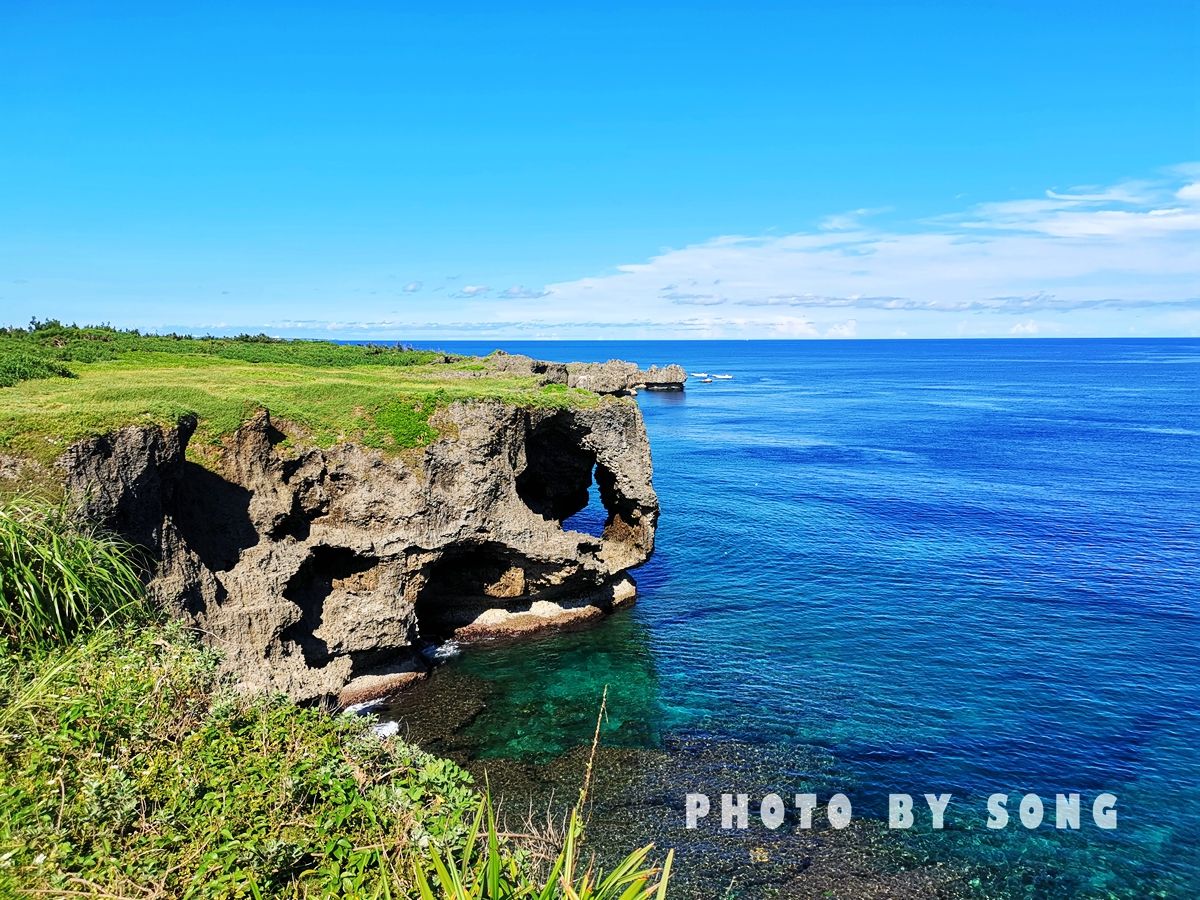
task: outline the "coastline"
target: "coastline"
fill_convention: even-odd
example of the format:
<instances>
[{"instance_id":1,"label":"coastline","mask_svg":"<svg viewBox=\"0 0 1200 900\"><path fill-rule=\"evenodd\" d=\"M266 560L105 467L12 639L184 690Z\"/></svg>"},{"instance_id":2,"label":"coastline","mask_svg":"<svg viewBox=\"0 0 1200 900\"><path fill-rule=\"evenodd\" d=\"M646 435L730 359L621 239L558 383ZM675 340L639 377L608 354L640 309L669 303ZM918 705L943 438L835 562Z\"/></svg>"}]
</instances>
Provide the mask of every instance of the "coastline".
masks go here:
<instances>
[{"instance_id":1,"label":"coastline","mask_svg":"<svg viewBox=\"0 0 1200 900\"><path fill-rule=\"evenodd\" d=\"M598 758L594 836L603 859L643 833L680 848L679 892L716 890L725 876L743 878L748 896L784 886L869 896L902 890L936 896L1002 896L1032 886L1067 896L1135 896L1145 885L1187 885L1188 830L1153 820L1153 804L1177 790L1171 767L1188 758L1159 723L1179 722L1170 705L1186 690L1178 676L1190 653L1168 581L1184 548L1163 527L1179 517L1177 477L1190 433L1165 421L1145 422L1136 372L1159 394L1188 371L1173 359L1192 345L1136 342L1006 348L993 381L964 380L955 345L897 357L876 346L823 351L779 345L773 358L756 348L724 365L736 378L684 396L648 392L638 398L654 452L664 513L655 553L636 573L645 603L579 630L517 642L483 641L412 692L441 696L441 715L459 722L453 735L399 725L399 732L491 779L512 809L552 785L562 797L591 731L602 684L614 686ZM1094 794L1112 786L1122 799L1122 826L1112 838L1012 830L993 841L971 827L897 834L879 828L880 790L947 791L975 805L991 791ZM856 800L854 828L803 833L687 834L683 824L686 792L804 790L826 796L839 789ZM1054 660L1012 679L993 646L999 632L1008 641L1069 647L1097 676L1072 680ZM1153 546L1163 560L1137 596L1123 600L1109 589L1131 550ZM603 533L607 512L593 490L566 530ZM1101 697L1109 717L1083 722L1063 713L1082 697ZM1099 609L1125 643L1114 657L1110 641L1092 646ZM1132 484L1152 500L1133 514L1121 499ZM1083 528L1107 554L1058 538ZM1147 668L1159 672L1158 692L1136 693ZM702 346L688 368L711 371L712 348ZM1027 685L1036 684L1049 700L1029 714ZM1045 733L1060 735L1053 755L1035 752ZM1136 649L1165 640L1179 645L1165 655ZM1049 414L1064 408L1074 413L1052 429ZM1065 591L1047 576L1066 572L1073 580ZM1061 631L1063 610L1071 610L1074 630ZM1104 389L1121 372L1121 394ZM1073 380L1050 378L1069 364Z\"/></svg>"}]
</instances>

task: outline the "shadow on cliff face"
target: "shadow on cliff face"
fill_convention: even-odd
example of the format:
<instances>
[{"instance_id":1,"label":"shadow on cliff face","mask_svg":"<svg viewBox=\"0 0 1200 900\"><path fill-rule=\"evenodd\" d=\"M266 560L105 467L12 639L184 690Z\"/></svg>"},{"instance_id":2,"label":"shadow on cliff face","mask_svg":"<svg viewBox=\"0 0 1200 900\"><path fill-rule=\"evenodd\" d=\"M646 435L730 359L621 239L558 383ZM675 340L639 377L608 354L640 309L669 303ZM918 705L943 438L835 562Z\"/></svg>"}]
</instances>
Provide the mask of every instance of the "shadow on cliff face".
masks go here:
<instances>
[{"instance_id":1,"label":"shadow on cliff face","mask_svg":"<svg viewBox=\"0 0 1200 900\"><path fill-rule=\"evenodd\" d=\"M562 567L537 562L501 543L488 541L448 549L425 570L423 586L418 596L415 608L420 635L423 639L437 641L450 636L456 627L467 623L483 608L500 606L515 611L526 609L532 601L530 595L544 598L555 594L551 580L562 573Z\"/></svg>"},{"instance_id":2,"label":"shadow on cliff face","mask_svg":"<svg viewBox=\"0 0 1200 900\"><path fill-rule=\"evenodd\" d=\"M336 589L373 588L372 579L379 562L377 557L361 555L348 548L324 546L317 546L285 586L283 595L301 610L301 618L283 631L280 637L284 642L293 641L300 649L309 667L320 668L329 662L331 656L327 642L315 634L323 622L325 602Z\"/></svg>"},{"instance_id":3,"label":"shadow on cliff face","mask_svg":"<svg viewBox=\"0 0 1200 900\"><path fill-rule=\"evenodd\" d=\"M228 571L236 565L242 551L258 544L260 537L249 515L251 492L196 463L186 461L181 464L181 472L174 496L171 513L178 532L210 571Z\"/></svg>"},{"instance_id":4,"label":"shadow on cliff face","mask_svg":"<svg viewBox=\"0 0 1200 900\"><path fill-rule=\"evenodd\" d=\"M641 541L640 533L628 524L639 519L637 504L622 496L616 488L617 478L611 470L597 461L596 454L583 445L583 438L588 432L566 414L557 414L532 426L526 444L526 467L516 478L516 492L529 509L547 519L563 523L568 519L575 519L564 527L598 537L637 544ZM603 511L593 508L591 491L593 484L597 486Z\"/></svg>"},{"instance_id":5,"label":"shadow on cliff face","mask_svg":"<svg viewBox=\"0 0 1200 900\"><path fill-rule=\"evenodd\" d=\"M588 506L592 474L596 459L595 454L584 448L581 439L586 431L578 426L570 416L561 413L543 420L531 428L526 441L526 467L516 478L517 494L531 510L547 519L564 520Z\"/></svg>"}]
</instances>

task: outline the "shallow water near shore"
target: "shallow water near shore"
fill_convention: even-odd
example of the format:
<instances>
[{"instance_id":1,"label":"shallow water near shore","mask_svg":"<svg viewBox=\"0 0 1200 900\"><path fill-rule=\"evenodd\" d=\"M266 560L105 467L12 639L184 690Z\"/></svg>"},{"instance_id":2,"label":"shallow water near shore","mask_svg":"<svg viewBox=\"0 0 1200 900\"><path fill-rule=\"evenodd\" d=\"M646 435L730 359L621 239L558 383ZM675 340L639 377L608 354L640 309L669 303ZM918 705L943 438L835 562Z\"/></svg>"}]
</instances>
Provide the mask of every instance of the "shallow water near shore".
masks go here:
<instances>
[{"instance_id":1,"label":"shallow water near shore","mask_svg":"<svg viewBox=\"0 0 1200 900\"><path fill-rule=\"evenodd\" d=\"M1200 896L1200 813L1193 794L1200 781L1200 548L1200 340L737 342L506 342L503 349L557 360L625 359L735 376L674 394L642 393L662 511L656 555L636 573L640 603L593 628L504 646L468 648L393 710L404 732L489 774L512 794L553 785L569 794L606 685L609 693L596 801L599 841L628 848L643 838L678 847L696 896L769 896L772 887L842 885L866 867L863 895ZM716 831L720 792L748 792L753 813L763 792L846 792L862 825L810 847L812 836L769 832L754 822L746 836ZM865 819L885 817L888 792L910 792L917 800L917 827L906 833L873 830ZM715 812L698 833L684 834L682 797L691 790L711 794ZM1081 830L1054 829L1054 794L1082 794ZM1028 791L1048 801L1047 823L1029 832L1017 822L1018 800ZM1091 801L1103 790L1118 795L1118 828L1104 832L1091 822ZM930 832L921 793L953 793L946 832ZM1008 829L987 830L987 795L1010 793ZM487 353L497 345L448 343L441 350ZM579 515L582 528L596 527L593 508Z\"/></svg>"}]
</instances>

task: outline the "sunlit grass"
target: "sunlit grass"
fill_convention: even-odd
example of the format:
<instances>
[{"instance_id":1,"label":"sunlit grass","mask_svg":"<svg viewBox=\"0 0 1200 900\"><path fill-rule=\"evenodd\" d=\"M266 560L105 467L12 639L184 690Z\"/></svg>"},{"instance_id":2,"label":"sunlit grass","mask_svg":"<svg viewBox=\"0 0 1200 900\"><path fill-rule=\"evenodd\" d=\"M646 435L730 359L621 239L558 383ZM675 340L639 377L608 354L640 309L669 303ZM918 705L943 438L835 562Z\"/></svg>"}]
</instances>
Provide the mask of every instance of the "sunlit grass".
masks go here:
<instances>
[{"instance_id":1,"label":"sunlit grass","mask_svg":"<svg viewBox=\"0 0 1200 900\"><path fill-rule=\"evenodd\" d=\"M550 859L547 873L535 874L508 853L500 837L489 791L481 798L460 852L432 849L428 858L413 862L414 878L421 900L597 900L665 900L675 851L669 850L661 867L651 862L652 843L633 850L608 871L598 870L593 861L585 858L583 850L586 835L588 798L602 723L606 712L607 692L605 688L579 797L569 816L557 850Z\"/></svg>"},{"instance_id":2,"label":"sunlit grass","mask_svg":"<svg viewBox=\"0 0 1200 900\"><path fill-rule=\"evenodd\" d=\"M534 378L470 370L470 362L400 367L365 365L341 368L324 368L305 365L253 363L208 356L139 353L104 362L67 364L78 377L29 380L0 390L0 451L49 461L79 439L134 423L174 424L184 414L195 414L199 420L196 440L216 444L259 408L269 409L273 418L296 424L312 445L326 447L341 441L354 441L385 450L425 445L436 437L436 430L427 423L435 411L457 400L492 399L523 406L558 407L598 404L596 395L555 385L541 387Z\"/></svg>"},{"instance_id":3,"label":"sunlit grass","mask_svg":"<svg viewBox=\"0 0 1200 900\"><path fill-rule=\"evenodd\" d=\"M17 496L0 500L0 643L24 652L68 641L85 625L123 617L142 609L140 577L132 546L114 536L109 535L84 520L64 504L54 505L28 497Z\"/></svg>"},{"instance_id":4,"label":"sunlit grass","mask_svg":"<svg viewBox=\"0 0 1200 900\"><path fill-rule=\"evenodd\" d=\"M200 420L192 449L218 443L262 407L277 421L295 426L290 432L321 448L346 440L386 451L425 446L439 437L435 413L455 401L491 399L522 406L559 408L599 403L596 395L558 385L540 386L536 379L492 371L479 360L390 345L346 345L323 341L283 341L262 335L227 338L146 335L104 327L79 327L34 321L28 329L0 328L0 452L49 462L77 440L135 423L174 424L189 413Z\"/></svg>"}]
</instances>

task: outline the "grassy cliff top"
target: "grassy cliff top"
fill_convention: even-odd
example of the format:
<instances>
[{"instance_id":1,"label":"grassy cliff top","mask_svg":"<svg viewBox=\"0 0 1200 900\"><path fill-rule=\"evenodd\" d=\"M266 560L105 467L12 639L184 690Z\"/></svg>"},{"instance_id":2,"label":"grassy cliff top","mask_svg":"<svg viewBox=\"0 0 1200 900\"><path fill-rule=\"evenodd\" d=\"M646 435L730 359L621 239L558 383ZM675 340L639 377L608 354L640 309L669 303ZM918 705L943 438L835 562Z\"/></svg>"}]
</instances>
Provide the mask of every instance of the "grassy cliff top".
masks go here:
<instances>
[{"instance_id":1,"label":"grassy cliff top","mask_svg":"<svg viewBox=\"0 0 1200 900\"><path fill-rule=\"evenodd\" d=\"M311 444L324 447L346 440L389 451L423 446L438 437L429 417L438 409L458 400L491 399L533 407L585 406L599 402L597 395L561 385L540 385L535 378L492 371L482 360L391 346L341 345L323 341L284 341L260 335L229 338L148 335L104 327L79 327L36 321L28 329L0 329L0 453L51 461L77 440L133 423L173 424L184 414L195 414L200 422L192 444L216 444L259 408L269 408L273 417L293 423Z\"/></svg>"}]
</instances>

